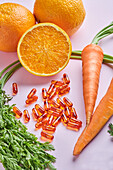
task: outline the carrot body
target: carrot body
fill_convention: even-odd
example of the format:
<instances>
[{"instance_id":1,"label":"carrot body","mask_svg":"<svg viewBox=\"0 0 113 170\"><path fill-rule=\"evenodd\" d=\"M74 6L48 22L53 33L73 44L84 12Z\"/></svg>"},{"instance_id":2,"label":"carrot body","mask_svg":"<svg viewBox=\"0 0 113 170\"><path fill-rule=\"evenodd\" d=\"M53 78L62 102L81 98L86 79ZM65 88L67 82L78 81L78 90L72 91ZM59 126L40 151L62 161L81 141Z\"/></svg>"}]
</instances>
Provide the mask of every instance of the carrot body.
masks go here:
<instances>
[{"instance_id":1,"label":"carrot body","mask_svg":"<svg viewBox=\"0 0 113 170\"><path fill-rule=\"evenodd\" d=\"M103 52L100 46L93 44L89 44L91 45L87 45L83 50L81 55L82 59L82 65L83 83L83 93L85 106L86 118L86 125L88 125L90 121L91 117L92 116L98 91L99 77L102 63L103 59Z\"/></svg>"},{"instance_id":2,"label":"carrot body","mask_svg":"<svg viewBox=\"0 0 113 170\"><path fill-rule=\"evenodd\" d=\"M89 142L95 137L106 123L113 114L113 80L112 78L110 85L106 94L102 99L96 109L92 117L90 124L87 126L86 127L78 139L78 140L75 146L73 154L76 155L80 154L80 153Z\"/></svg>"}]
</instances>

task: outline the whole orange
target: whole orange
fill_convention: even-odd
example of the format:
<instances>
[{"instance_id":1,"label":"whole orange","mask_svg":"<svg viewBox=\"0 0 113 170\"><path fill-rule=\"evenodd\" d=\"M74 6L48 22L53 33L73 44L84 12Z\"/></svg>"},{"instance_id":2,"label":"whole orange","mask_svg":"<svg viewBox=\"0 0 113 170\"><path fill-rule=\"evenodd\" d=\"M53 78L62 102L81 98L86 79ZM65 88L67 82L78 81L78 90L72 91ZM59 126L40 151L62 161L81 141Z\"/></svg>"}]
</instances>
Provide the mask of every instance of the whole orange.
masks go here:
<instances>
[{"instance_id":1,"label":"whole orange","mask_svg":"<svg viewBox=\"0 0 113 170\"><path fill-rule=\"evenodd\" d=\"M4 3L0 5L0 50L3 51L8 52L12 52L17 50L17 45L20 38L25 31L35 24L35 19L32 13L26 8L21 5L13 3Z\"/></svg>"},{"instance_id":2,"label":"whole orange","mask_svg":"<svg viewBox=\"0 0 113 170\"><path fill-rule=\"evenodd\" d=\"M49 22L53 23L57 25L66 31L69 36L70 36L76 32L79 28L83 22L83 21L85 17L85 11L82 0L36 0L34 6L34 14L38 22Z\"/></svg>"}]
</instances>

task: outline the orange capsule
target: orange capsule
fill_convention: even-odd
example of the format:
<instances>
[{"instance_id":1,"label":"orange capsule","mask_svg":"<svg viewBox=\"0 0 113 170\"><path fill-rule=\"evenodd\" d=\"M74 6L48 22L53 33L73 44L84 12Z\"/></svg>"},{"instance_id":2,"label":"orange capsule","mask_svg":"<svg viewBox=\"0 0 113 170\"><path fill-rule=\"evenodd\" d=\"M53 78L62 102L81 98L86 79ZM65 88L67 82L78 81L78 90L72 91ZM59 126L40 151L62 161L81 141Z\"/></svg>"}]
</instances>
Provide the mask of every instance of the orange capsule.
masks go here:
<instances>
[{"instance_id":1,"label":"orange capsule","mask_svg":"<svg viewBox=\"0 0 113 170\"><path fill-rule=\"evenodd\" d=\"M50 106L49 107L49 103L47 99L45 99L44 102L44 107L45 111L49 110Z\"/></svg>"},{"instance_id":2,"label":"orange capsule","mask_svg":"<svg viewBox=\"0 0 113 170\"><path fill-rule=\"evenodd\" d=\"M52 124L54 120L54 116L52 115L50 115L47 122L47 125L52 125Z\"/></svg>"},{"instance_id":3,"label":"orange capsule","mask_svg":"<svg viewBox=\"0 0 113 170\"><path fill-rule=\"evenodd\" d=\"M50 126L44 125L46 126L42 126L43 131L49 133L53 134L56 130L56 127L49 125Z\"/></svg>"},{"instance_id":4,"label":"orange capsule","mask_svg":"<svg viewBox=\"0 0 113 170\"><path fill-rule=\"evenodd\" d=\"M43 115L45 112L45 110L38 104L36 104L35 107L36 111L38 112L39 116Z\"/></svg>"},{"instance_id":5,"label":"orange capsule","mask_svg":"<svg viewBox=\"0 0 113 170\"><path fill-rule=\"evenodd\" d=\"M28 123L30 120L30 116L28 110L25 110L23 111L24 115L23 113L24 123Z\"/></svg>"},{"instance_id":6,"label":"orange capsule","mask_svg":"<svg viewBox=\"0 0 113 170\"><path fill-rule=\"evenodd\" d=\"M58 92L58 95L59 97L64 95L68 93L69 93L70 89L70 87L66 87L66 88Z\"/></svg>"},{"instance_id":7,"label":"orange capsule","mask_svg":"<svg viewBox=\"0 0 113 170\"><path fill-rule=\"evenodd\" d=\"M53 115L55 118L61 115L60 114L60 113L50 110L48 112L49 115Z\"/></svg>"},{"instance_id":8,"label":"orange capsule","mask_svg":"<svg viewBox=\"0 0 113 170\"><path fill-rule=\"evenodd\" d=\"M34 121L38 121L36 120L40 117L39 116L36 110L35 109L34 107L32 110L32 114Z\"/></svg>"},{"instance_id":9,"label":"orange capsule","mask_svg":"<svg viewBox=\"0 0 113 170\"><path fill-rule=\"evenodd\" d=\"M27 107L28 106L31 104L32 104L37 101L38 97L39 96L34 96L30 98L25 101Z\"/></svg>"},{"instance_id":10,"label":"orange capsule","mask_svg":"<svg viewBox=\"0 0 113 170\"><path fill-rule=\"evenodd\" d=\"M42 119L42 123L43 127L45 124L46 126L49 118L49 117L47 116L46 118Z\"/></svg>"},{"instance_id":11,"label":"orange capsule","mask_svg":"<svg viewBox=\"0 0 113 170\"><path fill-rule=\"evenodd\" d=\"M57 81L55 84L55 88L56 86L57 88L64 85L65 84L61 81Z\"/></svg>"},{"instance_id":12,"label":"orange capsule","mask_svg":"<svg viewBox=\"0 0 113 170\"><path fill-rule=\"evenodd\" d=\"M57 87L57 93L62 90L68 87L68 84L64 84L61 86Z\"/></svg>"},{"instance_id":13,"label":"orange capsule","mask_svg":"<svg viewBox=\"0 0 113 170\"><path fill-rule=\"evenodd\" d=\"M68 122L67 127L68 129L78 131L79 130L81 126L78 125L78 124L70 122Z\"/></svg>"},{"instance_id":14,"label":"orange capsule","mask_svg":"<svg viewBox=\"0 0 113 170\"><path fill-rule=\"evenodd\" d=\"M47 99L47 92L46 88L43 88L42 91L42 96L43 100L46 99Z\"/></svg>"},{"instance_id":15,"label":"orange capsule","mask_svg":"<svg viewBox=\"0 0 113 170\"><path fill-rule=\"evenodd\" d=\"M54 118L56 118L60 116L61 116L62 111L61 113L60 113L53 111L52 116L53 114Z\"/></svg>"},{"instance_id":16,"label":"orange capsule","mask_svg":"<svg viewBox=\"0 0 113 170\"><path fill-rule=\"evenodd\" d=\"M68 107L67 106L64 110L64 112L68 119L69 118L70 120L71 115Z\"/></svg>"},{"instance_id":17,"label":"orange capsule","mask_svg":"<svg viewBox=\"0 0 113 170\"><path fill-rule=\"evenodd\" d=\"M69 107L69 109L71 117L73 117L77 119L77 114L75 108L71 107Z\"/></svg>"},{"instance_id":18,"label":"orange capsule","mask_svg":"<svg viewBox=\"0 0 113 170\"><path fill-rule=\"evenodd\" d=\"M63 75L63 80L64 84L69 84L70 82L70 80L67 74L65 72Z\"/></svg>"},{"instance_id":19,"label":"orange capsule","mask_svg":"<svg viewBox=\"0 0 113 170\"><path fill-rule=\"evenodd\" d=\"M44 121L47 117L47 113L46 112L38 118L37 121L38 122Z\"/></svg>"},{"instance_id":20,"label":"orange capsule","mask_svg":"<svg viewBox=\"0 0 113 170\"><path fill-rule=\"evenodd\" d=\"M60 106L56 101L52 99L52 100L49 101L51 107L52 106L57 108L61 107Z\"/></svg>"},{"instance_id":21,"label":"orange capsule","mask_svg":"<svg viewBox=\"0 0 113 170\"><path fill-rule=\"evenodd\" d=\"M55 85L54 84L50 84L50 86L47 92L48 96L51 95L51 94L54 90L55 89Z\"/></svg>"},{"instance_id":22,"label":"orange capsule","mask_svg":"<svg viewBox=\"0 0 113 170\"><path fill-rule=\"evenodd\" d=\"M41 134L41 138L42 140L51 142L54 138L55 137L51 134L45 133L47 132L42 131Z\"/></svg>"},{"instance_id":23,"label":"orange capsule","mask_svg":"<svg viewBox=\"0 0 113 170\"><path fill-rule=\"evenodd\" d=\"M62 109L66 108L66 106L63 102L61 98L58 98L56 99L58 104L60 104L60 108Z\"/></svg>"},{"instance_id":24,"label":"orange capsule","mask_svg":"<svg viewBox=\"0 0 113 170\"><path fill-rule=\"evenodd\" d=\"M48 99L49 100L53 99L56 95L56 90L55 88L49 96Z\"/></svg>"},{"instance_id":25,"label":"orange capsule","mask_svg":"<svg viewBox=\"0 0 113 170\"><path fill-rule=\"evenodd\" d=\"M81 127L82 125L82 121L79 120L73 117L71 117L69 121L69 122L74 123Z\"/></svg>"},{"instance_id":26,"label":"orange capsule","mask_svg":"<svg viewBox=\"0 0 113 170\"><path fill-rule=\"evenodd\" d=\"M65 84L61 81L53 80L52 79L51 84L54 84L56 86L54 87L59 87Z\"/></svg>"},{"instance_id":27,"label":"orange capsule","mask_svg":"<svg viewBox=\"0 0 113 170\"><path fill-rule=\"evenodd\" d=\"M30 91L30 92L27 97L28 99L32 98L35 94L37 90L34 88Z\"/></svg>"},{"instance_id":28,"label":"orange capsule","mask_svg":"<svg viewBox=\"0 0 113 170\"><path fill-rule=\"evenodd\" d=\"M12 86L12 94L13 96L17 94L18 92L18 87L17 83L13 83Z\"/></svg>"},{"instance_id":29,"label":"orange capsule","mask_svg":"<svg viewBox=\"0 0 113 170\"><path fill-rule=\"evenodd\" d=\"M59 113L62 113L62 109L54 107L51 106L50 108L50 112L51 111Z\"/></svg>"},{"instance_id":30,"label":"orange capsule","mask_svg":"<svg viewBox=\"0 0 113 170\"><path fill-rule=\"evenodd\" d=\"M61 121L62 121L64 125L67 125L68 121L68 117L66 116L64 112L63 112L61 117Z\"/></svg>"},{"instance_id":31,"label":"orange capsule","mask_svg":"<svg viewBox=\"0 0 113 170\"><path fill-rule=\"evenodd\" d=\"M17 119L18 119L22 116L22 112L15 106L13 106L13 112L14 112Z\"/></svg>"},{"instance_id":32,"label":"orange capsule","mask_svg":"<svg viewBox=\"0 0 113 170\"><path fill-rule=\"evenodd\" d=\"M72 107L73 105L73 103L66 97L64 97L63 100L65 104L69 107Z\"/></svg>"},{"instance_id":33,"label":"orange capsule","mask_svg":"<svg viewBox=\"0 0 113 170\"><path fill-rule=\"evenodd\" d=\"M57 117L52 123L52 126L56 126L54 127L58 126L58 125L61 121L61 116Z\"/></svg>"},{"instance_id":34,"label":"orange capsule","mask_svg":"<svg viewBox=\"0 0 113 170\"><path fill-rule=\"evenodd\" d=\"M43 125L42 122L38 122L35 124L35 128L37 129L34 130L37 130L43 127L41 126Z\"/></svg>"}]
</instances>

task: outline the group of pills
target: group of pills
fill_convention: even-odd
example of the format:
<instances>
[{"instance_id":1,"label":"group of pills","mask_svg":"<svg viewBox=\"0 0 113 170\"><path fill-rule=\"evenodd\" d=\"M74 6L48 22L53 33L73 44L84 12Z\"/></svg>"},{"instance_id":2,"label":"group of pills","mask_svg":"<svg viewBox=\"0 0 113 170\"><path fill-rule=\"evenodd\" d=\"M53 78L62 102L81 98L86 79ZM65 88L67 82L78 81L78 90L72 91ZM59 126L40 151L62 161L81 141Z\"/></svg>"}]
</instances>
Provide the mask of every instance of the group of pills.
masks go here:
<instances>
[{"instance_id":1,"label":"group of pills","mask_svg":"<svg viewBox=\"0 0 113 170\"><path fill-rule=\"evenodd\" d=\"M60 98L69 92L70 90L69 83L70 85L70 80L67 74L65 73L64 72L62 81L52 80L48 90L45 88L42 89L42 98L44 103L44 107L42 107L38 104L35 104L35 106L32 110L32 115L35 122L36 120L35 129L37 130L41 128L42 128L41 137L41 139L47 141L51 142L52 141L54 137L53 134L56 130L57 125L61 122L69 129L77 131L81 128L82 124L82 121L78 120L75 108L74 109L73 104L67 97L63 97L63 99ZM15 106L13 107L13 111L18 119L19 118L23 115L24 121L26 123L28 123L30 119L30 115L27 109L24 110L23 113ZM36 90L37 91L34 87L27 96L27 98L25 102L27 107L28 106L37 101L38 97L36 94ZM16 83L13 83L12 87L13 91L13 95L16 95L18 92L18 87ZM56 97L56 100L53 98Z\"/></svg>"}]
</instances>

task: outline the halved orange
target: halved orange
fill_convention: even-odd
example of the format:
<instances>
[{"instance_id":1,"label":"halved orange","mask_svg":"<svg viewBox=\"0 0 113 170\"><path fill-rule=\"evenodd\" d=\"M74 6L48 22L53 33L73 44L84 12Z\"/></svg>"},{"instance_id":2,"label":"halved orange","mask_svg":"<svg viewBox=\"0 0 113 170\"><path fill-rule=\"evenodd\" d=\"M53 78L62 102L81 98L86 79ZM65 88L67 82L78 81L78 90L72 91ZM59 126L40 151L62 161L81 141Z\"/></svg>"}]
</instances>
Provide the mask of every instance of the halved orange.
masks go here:
<instances>
[{"instance_id":1,"label":"halved orange","mask_svg":"<svg viewBox=\"0 0 113 170\"><path fill-rule=\"evenodd\" d=\"M18 57L21 63L26 70L35 75L40 76L49 76L54 75L61 71L68 63L70 58L72 49L71 42L66 32L59 27L54 24L48 23L40 23L42 24L37 24L33 26L28 30L24 33L20 40L18 44L17 51Z\"/></svg>"}]
</instances>

